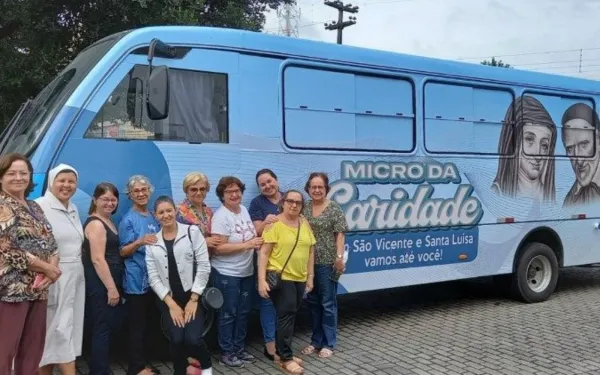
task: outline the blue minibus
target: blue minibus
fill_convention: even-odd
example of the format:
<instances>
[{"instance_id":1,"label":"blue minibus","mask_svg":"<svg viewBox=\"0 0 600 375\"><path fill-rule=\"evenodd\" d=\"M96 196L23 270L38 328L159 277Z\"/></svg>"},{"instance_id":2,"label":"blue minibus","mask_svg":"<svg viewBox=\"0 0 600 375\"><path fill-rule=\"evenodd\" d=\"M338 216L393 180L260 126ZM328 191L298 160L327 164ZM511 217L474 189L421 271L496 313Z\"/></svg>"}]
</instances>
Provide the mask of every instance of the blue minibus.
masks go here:
<instances>
[{"instance_id":1,"label":"blue minibus","mask_svg":"<svg viewBox=\"0 0 600 375\"><path fill-rule=\"evenodd\" d=\"M340 279L340 294L488 276L493 276L526 303L548 300L556 286L560 268L600 262L600 137L596 101L600 100L600 84L590 80L408 55L237 30L201 27L159 26L126 31L106 37L83 50L37 97L23 104L0 138L0 152L19 152L28 156L34 165L35 197L42 193L49 169L64 162L79 170L80 179L75 201L85 217L95 185L109 180L122 189L131 174L147 175L156 187L154 195L170 194L177 203L183 199L182 178L191 171L203 171L214 185L222 175L235 175L248 185L243 201L247 205L258 192L253 176L264 167L277 173L282 190L303 188L310 171L327 172L331 182L329 197L343 207L349 227L346 239L347 271ZM220 203L212 191L206 202L215 209ZM130 207L122 198L116 220Z\"/></svg>"}]
</instances>

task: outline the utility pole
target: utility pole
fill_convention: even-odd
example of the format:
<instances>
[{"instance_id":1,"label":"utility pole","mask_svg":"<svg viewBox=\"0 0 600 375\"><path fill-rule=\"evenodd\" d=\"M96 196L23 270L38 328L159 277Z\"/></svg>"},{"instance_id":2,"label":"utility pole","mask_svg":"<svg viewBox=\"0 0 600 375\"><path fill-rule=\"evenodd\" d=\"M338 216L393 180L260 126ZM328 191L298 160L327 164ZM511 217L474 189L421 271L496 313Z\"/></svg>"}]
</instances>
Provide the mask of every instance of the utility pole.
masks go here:
<instances>
[{"instance_id":1,"label":"utility pole","mask_svg":"<svg viewBox=\"0 0 600 375\"><path fill-rule=\"evenodd\" d=\"M352 6L352 4L345 4L339 0L325 0L324 4L338 10L338 20L330 23L325 23L325 30L337 30L337 44L342 44L342 37L343 29L350 26L356 24L356 17L350 16L348 21L344 21L344 12L346 12L354 14L358 13L359 7L357 6Z\"/></svg>"}]
</instances>

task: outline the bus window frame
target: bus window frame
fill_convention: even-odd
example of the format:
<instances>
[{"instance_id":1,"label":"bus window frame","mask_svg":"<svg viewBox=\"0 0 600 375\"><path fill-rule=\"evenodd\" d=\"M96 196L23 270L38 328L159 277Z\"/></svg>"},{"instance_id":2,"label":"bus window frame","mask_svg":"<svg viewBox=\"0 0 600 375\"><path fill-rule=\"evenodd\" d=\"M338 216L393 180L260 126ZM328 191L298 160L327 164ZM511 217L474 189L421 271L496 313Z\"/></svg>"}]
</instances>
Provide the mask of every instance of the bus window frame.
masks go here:
<instances>
[{"instance_id":1,"label":"bus window frame","mask_svg":"<svg viewBox=\"0 0 600 375\"><path fill-rule=\"evenodd\" d=\"M225 98L227 110L226 120L225 124L226 132L225 140L219 142L207 141L197 141L170 139L164 139L148 138L150 139L136 138L108 137L94 137L88 135L88 131L96 117L102 110L106 104L108 99L127 76L137 67L143 67L148 68L148 64L129 62L132 66L111 90L107 97L102 101L102 105L92 120L92 123L88 124L82 134L82 139L88 139L126 142L135 141L172 142L194 144L211 144L218 145L230 143L231 118L230 103L230 78L228 73L224 72L219 72L195 69L185 69L178 67L173 67L166 64L170 71L182 71L215 75L224 77L226 89L226 93ZM135 51L139 51L140 47L136 47L124 55L115 65L108 75L114 73L119 66L124 63L127 58L132 55L136 55ZM101 87L107 83L106 77L99 85L98 89L90 95L90 99L96 97ZM142 105L142 116L147 116L147 109L145 105ZM147 78L144 74L141 80L143 89L144 89ZM123 98L120 100L127 100L127 98Z\"/></svg>"},{"instance_id":2,"label":"bus window frame","mask_svg":"<svg viewBox=\"0 0 600 375\"><path fill-rule=\"evenodd\" d=\"M575 100L579 102L586 100L590 101L592 104L592 109L597 115L598 113L595 97L571 92L561 92L545 90L540 90L525 88L521 93L521 97L528 95L535 97L535 95L549 96L561 99L566 99ZM542 157L558 159L574 159L583 160L596 158L597 154L600 150L600 148L596 147L596 142L593 142L594 147L594 151L591 156L570 156L566 154L566 148L564 155L557 155L555 149L555 154L551 156L533 155L528 154L523 150L523 154L529 157L535 158L536 157ZM562 141L562 124L560 120L557 124L555 120L555 124L557 131L556 142ZM599 123L594 128L594 140L599 136L598 131ZM545 104L540 100L543 106Z\"/></svg>"},{"instance_id":3,"label":"bus window frame","mask_svg":"<svg viewBox=\"0 0 600 375\"><path fill-rule=\"evenodd\" d=\"M426 87L428 83L448 85L493 91L497 91L509 93L511 96L511 104L518 96L513 87L508 85L503 85L487 84L468 81L456 80L449 80L433 78L428 78L423 80L422 85L422 144L425 155L444 155L455 156L478 157L503 158L510 158L515 157L515 154L499 154L496 147L495 152L489 153L454 151L440 151L428 150L426 140L426 120L429 120L426 116L426 107L427 103L426 96ZM514 113L513 112L512 121L513 127L515 123ZM514 144L515 140L513 136L513 149L515 149ZM505 121L498 123L504 126Z\"/></svg>"}]
</instances>

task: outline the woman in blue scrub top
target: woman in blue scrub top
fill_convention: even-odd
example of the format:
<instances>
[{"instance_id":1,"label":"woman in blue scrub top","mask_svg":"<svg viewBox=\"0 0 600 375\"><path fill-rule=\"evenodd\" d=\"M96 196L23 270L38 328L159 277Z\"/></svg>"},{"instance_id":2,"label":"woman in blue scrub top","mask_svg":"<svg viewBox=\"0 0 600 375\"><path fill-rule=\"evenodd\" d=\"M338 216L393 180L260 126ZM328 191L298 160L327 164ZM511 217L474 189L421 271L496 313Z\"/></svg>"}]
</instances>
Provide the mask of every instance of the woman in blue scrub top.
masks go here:
<instances>
[{"instance_id":1,"label":"woman in blue scrub top","mask_svg":"<svg viewBox=\"0 0 600 375\"><path fill-rule=\"evenodd\" d=\"M154 298L149 283L145 259L146 245L155 244L157 240L156 233L160 230L158 222L148 208L149 200L154 190L148 178L136 174L129 179L126 189L127 195L132 202L132 207L124 216L119 224L120 254L124 258L125 272L123 287L128 308L129 347L129 361L127 375L134 375L140 374L147 375L154 373L148 365L144 354L145 338L145 333L147 329L148 312L155 308Z\"/></svg>"}]
</instances>

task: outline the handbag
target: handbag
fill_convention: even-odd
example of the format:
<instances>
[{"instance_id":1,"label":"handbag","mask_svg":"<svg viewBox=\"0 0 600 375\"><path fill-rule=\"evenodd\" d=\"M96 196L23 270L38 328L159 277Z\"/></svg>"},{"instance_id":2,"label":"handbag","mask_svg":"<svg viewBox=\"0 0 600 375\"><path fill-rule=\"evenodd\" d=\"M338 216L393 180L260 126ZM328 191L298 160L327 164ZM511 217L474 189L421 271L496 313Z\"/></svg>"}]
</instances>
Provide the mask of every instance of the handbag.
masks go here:
<instances>
[{"instance_id":1,"label":"handbag","mask_svg":"<svg viewBox=\"0 0 600 375\"><path fill-rule=\"evenodd\" d=\"M266 280L271 292L279 288L281 284L282 275L298 243L300 231L301 230L302 222L303 221L299 220L298 230L295 242L293 247L281 271L268 270L266 273Z\"/></svg>"}]
</instances>

